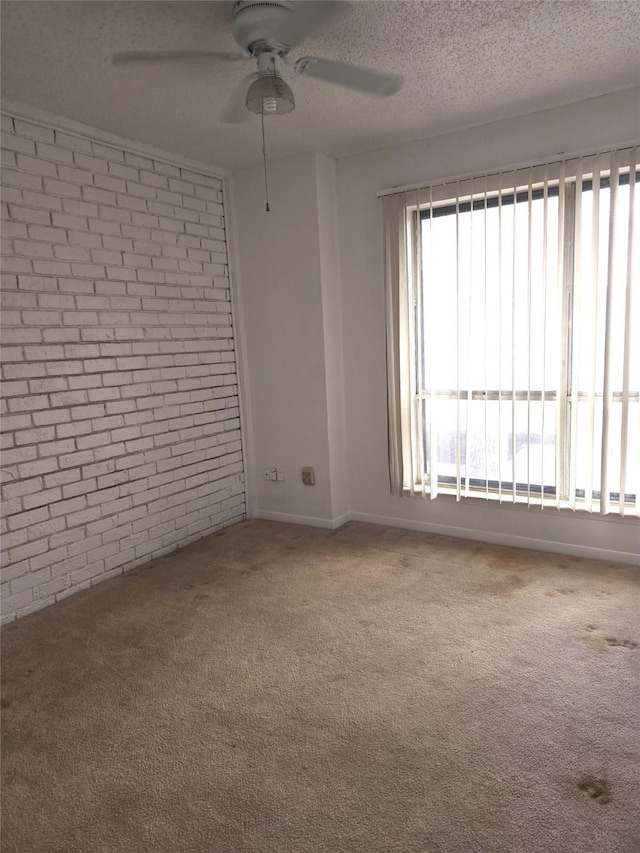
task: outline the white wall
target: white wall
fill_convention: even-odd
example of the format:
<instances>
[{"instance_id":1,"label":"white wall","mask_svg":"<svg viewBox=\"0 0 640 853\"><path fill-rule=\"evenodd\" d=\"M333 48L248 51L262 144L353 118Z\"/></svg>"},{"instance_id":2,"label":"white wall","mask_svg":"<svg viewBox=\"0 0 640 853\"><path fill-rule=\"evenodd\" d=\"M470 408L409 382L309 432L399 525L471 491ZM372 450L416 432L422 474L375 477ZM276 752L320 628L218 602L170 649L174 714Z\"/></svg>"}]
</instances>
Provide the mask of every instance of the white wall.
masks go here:
<instances>
[{"instance_id":1,"label":"white wall","mask_svg":"<svg viewBox=\"0 0 640 853\"><path fill-rule=\"evenodd\" d=\"M292 514L313 519L331 519L331 505L322 300L315 155L309 154L269 164L270 212L265 211L264 180L261 166L245 170L234 175L234 194L238 215L239 263L244 311L245 348L251 405L256 494L254 498L259 514ZM262 477L263 467L276 467L285 472L285 482L266 482ZM301 484L300 467L314 466L318 483L313 487Z\"/></svg>"},{"instance_id":2,"label":"white wall","mask_svg":"<svg viewBox=\"0 0 640 853\"><path fill-rule=\"evenodd\" d=\"M342 307L342 292L339 259L339 238L336 173L336 164L334 160L322 155L316 155L316 168L319 240L323 317L324 345L326 378L327 412L330 478L332 493L332 519L342 519L349 509L348 482L348 460L346 428Z\"/></svg>"},{"instance_id":3,"label":"white wall","mask_svg":"<svg viewBox=\"0 0 640 853\"><path fill-rule=\"evenodd\" d=\"M640 91L631 90L568 106L387 149L340 159L337 164L340 231L340 253L343 288L344 352L349 473L350 508L354 517L374 521L385 521L468 536L580 552L580 547L610 552L630 561L640 550L640 530L636 519L590 517L585 514L513 507L501 507L476 501L458 503L447 498L424 502L420 499L394 498L389 492L387 456L384 295L381 206L375 195L378 190L418 182L496 170L510 166L622 146L640 139Z\"/></svg>"},{"instance_id":4,"label":"white wall","mask_svg":"<svg viewBox=\"0 0 640 853\"><path fill-rule=\"evenodd\" d=\"M3 344L3 539L2 608L4 621L30 612L245 517L243 467L221 177L128 149L127 143L94 138L57 120L56 127L6 114L2 122L3 246L2 306Z\"/></svg>"},{"instance_id":5,"label":"white wall","mask_svg":"<svg viewBox=\"0 0 640 853\"><path fill-rule=\"evenodd\" d=\"M348 517L529 546L634 561L640 548L640 535L637 520L498 506L475 501L456 503L446 498L431 502L390 496L387 461L385 334L381 208L375 191L412 182L476 173L628 144L640 137L638 90L634 90L444 136L337 160L311 154L269 163L271 213L265 213L262 167L257 167L234 174L239 230L239 247L254 444L252 468L256 476L255 515L333 526ZM286 470L286 483L264 482L260 477L264 466L278 466ZM312 489L299 483L300 467L309 464L315 465L319 484Z\"/></svg>"}]
</instances>

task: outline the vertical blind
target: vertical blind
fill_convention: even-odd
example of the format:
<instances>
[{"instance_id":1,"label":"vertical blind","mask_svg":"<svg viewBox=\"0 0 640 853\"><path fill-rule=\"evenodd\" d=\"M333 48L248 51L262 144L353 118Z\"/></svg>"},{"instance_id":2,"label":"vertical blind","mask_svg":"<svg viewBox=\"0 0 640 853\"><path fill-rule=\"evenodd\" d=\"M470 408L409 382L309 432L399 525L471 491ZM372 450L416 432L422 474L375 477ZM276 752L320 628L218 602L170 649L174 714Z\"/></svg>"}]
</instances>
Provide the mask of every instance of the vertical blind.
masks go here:
<instances>
[{"instance_id":1,"label":"vertical blind","mask_svg":"<svg viewBox=\"0 0 640 853\"><path fill-rule=\"evenodd\" d=\"M385 241L390 482L393 494L436 497L442 494L610 513L640 514L640 295L637 255L640 205L637 147L551 164L390 194L382 197Z\"/></svg>"}]
</instances>

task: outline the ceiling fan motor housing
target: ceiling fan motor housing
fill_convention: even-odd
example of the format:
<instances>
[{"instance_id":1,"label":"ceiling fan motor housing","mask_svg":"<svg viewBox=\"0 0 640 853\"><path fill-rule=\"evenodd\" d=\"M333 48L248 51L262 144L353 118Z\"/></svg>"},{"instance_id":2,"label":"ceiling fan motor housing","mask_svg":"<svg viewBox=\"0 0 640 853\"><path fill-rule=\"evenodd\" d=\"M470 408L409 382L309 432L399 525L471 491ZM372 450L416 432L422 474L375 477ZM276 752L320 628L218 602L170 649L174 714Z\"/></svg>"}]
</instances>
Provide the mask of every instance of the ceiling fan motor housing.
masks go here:
<instances>
[{"instance_id":1,"label":"ceiling fan motor housing","mask_svg":"<svg viewBox=\"0 0 640 853\"><path fill-rule=\"evenodd\" d=\"M265 50L280 52L286 52L290 46L279 44L277 34L281 26L289 17L293 10L293 3L288 0L272 0L261 2L250 0L244 0L235 4L233 11L232 31L235 40L241 47L255 55Z\"/></svg>"}]
</instances>

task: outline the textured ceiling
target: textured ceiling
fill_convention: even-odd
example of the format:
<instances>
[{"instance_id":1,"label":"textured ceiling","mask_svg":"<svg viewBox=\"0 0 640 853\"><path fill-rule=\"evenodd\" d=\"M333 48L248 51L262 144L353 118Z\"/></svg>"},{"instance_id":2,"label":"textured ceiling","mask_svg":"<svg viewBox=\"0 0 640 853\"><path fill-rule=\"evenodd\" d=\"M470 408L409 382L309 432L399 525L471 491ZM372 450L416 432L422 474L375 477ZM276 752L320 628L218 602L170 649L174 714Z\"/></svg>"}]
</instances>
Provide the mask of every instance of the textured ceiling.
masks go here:
<instances>
[{"instance_id":1,"label":"textured ceiling","mask_svg":"<svg viewBox=\"0 0 640 853\"><path fill-rule=\"evenodd\" d=\"M496 2L423 0L418 2L356 0L341 7L341 12L291 54L294 59L309 54L402 73L406 79L401 93L381 102L319 81L289 76L297 100L294 113L266 119L269 156L285 156L311 150L342 156L480 124L634 86L640 82L640 2L585 0L500 0ZM178 63L111 67L111 53L129 50L235 50L230 28L231 3L222 2L39 2L2 0L2 93L7 97L133 139L231 170L256 163L261 157L260 118L243 125L224 125L217 117L237 83L254 66L208 60Z\"/></svg>"}]
</instances>

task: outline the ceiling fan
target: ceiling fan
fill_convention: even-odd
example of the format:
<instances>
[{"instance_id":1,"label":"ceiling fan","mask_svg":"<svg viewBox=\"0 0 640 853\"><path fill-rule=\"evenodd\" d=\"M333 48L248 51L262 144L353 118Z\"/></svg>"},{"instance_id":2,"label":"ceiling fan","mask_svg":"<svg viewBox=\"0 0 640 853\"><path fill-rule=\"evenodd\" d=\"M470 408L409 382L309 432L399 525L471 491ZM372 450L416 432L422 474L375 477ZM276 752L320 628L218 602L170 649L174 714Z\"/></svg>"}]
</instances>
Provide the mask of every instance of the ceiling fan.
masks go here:
<instances>
[{"instance_id":1,"label":"ceiling fan","mask_svg":"<svg viewBox=\"0 0 640 853\"><path fill-rule=\"evenodd\" d=\"M222 121L234 123L244 121L254 113L264 115L288 113L296 107L292 90L282 77L283 66L287 65L300 75L347 87L376 97L386 97L399 91L403 81L399 75L326 59L308 56L293 62L288 58L290 53L315 30L344 9L347 4L343 2L317 2L311 0L271 0L267 3L254 0L233 3L231 26L233 37L243 52L231 53L211 51L149 51L117 53L112 56L112 64L173 61L201 59L228 61L257 61L257 70L243 79L231 97L220 117Z\"/></svg>"}]
</instances>

